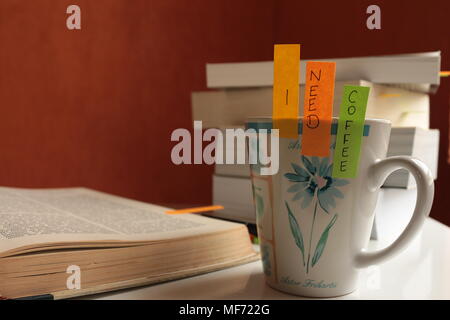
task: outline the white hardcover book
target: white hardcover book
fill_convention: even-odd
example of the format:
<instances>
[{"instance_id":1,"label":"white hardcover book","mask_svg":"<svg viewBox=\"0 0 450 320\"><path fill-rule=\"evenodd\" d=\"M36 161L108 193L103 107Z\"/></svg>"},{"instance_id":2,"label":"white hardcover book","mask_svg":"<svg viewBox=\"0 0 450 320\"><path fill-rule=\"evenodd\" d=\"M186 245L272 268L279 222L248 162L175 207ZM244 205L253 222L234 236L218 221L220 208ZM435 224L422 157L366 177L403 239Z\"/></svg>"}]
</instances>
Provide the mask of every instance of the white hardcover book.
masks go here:
<instances>
[{"instance_id":1,"label":"white hardcover book","mask_svg":"<svg viewBox=\"0 0 450 320\"><path fill-rule=\"evenodd\" d=\"M194 120L201 120L204 127L242 126L248 117L272 117L272 87L264 88L253 88L225 90L193 92L191 96L192 104L192 116ZM375 84L362 80L353 80L351 81L336 81L335 86L333 109L333 115L338 117L344 85L356 85L367 86L371 87L366 114L366 118L389 119L394 127L419 127L429 129L429 95L425 93L414 92L399 88ZM304 85L300 85L300 91L299 116L303 115Z\"/></svg>"},{"instance_id":2,"label":"white hardcover book","mask_svg":"<svg viewBox=\"0 0 450 320\"><path fill-rule=\"evenodd\" d=\"M430 91L430 85L435 86L439 84L440 61L441 61L440 51L432 52L408 54L365 57L318 59L312 59L315 61L331 61L336 62L336 81L344 81L356 79L364 79L376 83L405 84L416 90L421 90ZM214 88L260 87L273 85L273 61L265 61L263 62L221 63L206 64L206 68L207 88ZM312 60L301 60L300 65L300 84L305 83L305 78L306 62Z\"/></svg>"},{"instance_id":3,"label":"white hardcover book","mask_svg":"<svg viewBox=\"0 0 450 320\"><path fill-rule=\"evenodd\" d=\"M213 178L213 203L216 205L220 205L224 206L224 210L220 210L207 214L211 216L248 223L256 223L256 218L253 203L253 199L252 188L250 178L229 177L214 175Z\"/></svg>"},{"instance_id":4,"label":"white hardcover book","mask_svg":"<svg viewBox=\"0 0 450 320\"><path fill-rule=\"evenodd\" d=\"M393 128L391 132L391 136L387 154L388 158L390 156L408 155L423 161L431 171L434 179L437 179L438 172L439 146L439 130L436 129L424 130L420 128ZM416 184L412 175L404 169L402 169L395 172L388 177L384 184L385 187L408 188L415 188Z\"/></svg>"}]
</instances>

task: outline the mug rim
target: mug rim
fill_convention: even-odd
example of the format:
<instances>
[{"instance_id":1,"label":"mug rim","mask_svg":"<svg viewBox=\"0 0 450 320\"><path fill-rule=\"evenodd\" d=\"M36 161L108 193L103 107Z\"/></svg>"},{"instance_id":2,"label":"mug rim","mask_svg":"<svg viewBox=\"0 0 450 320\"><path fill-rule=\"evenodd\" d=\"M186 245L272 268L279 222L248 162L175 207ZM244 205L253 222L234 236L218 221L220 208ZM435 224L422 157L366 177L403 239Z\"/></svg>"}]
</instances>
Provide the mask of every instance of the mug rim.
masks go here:
<instances>
[{"instance_id":1,"label":"mug rim","mask_svg":"<svg viewBox=\"0 0 450 320\"><path fill-rule=\"evenodd\" d=\"M246 119L245 123L259 123L263 122L270 123L273 121L273 117L250 117ZM366 118L364 122L366 124L376 124L374 123L383 124L387 124L392 125L392 123L390 120L378 118ZM336 121L340 118L338 117L332 117L332 120L336 120ZM297 119L300 122L302 120L302 116Z\"/></svg>"}]
</instances>

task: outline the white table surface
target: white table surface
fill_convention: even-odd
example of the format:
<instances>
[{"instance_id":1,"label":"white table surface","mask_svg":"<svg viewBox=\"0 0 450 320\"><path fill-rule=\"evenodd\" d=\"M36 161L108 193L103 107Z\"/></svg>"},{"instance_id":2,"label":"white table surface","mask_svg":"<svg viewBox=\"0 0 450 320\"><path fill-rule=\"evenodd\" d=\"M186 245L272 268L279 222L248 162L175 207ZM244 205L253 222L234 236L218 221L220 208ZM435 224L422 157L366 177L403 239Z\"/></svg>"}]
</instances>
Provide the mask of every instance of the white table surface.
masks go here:
<instances>
[{"instance_id":1,"label":"white table surface","mask_svg":"<svg viewBox=\"0 0 450 320\"><path fill-rule=\"evenodd\" d=\"M361 271L358 288L354 293L334 299L450 299L450 228L428 217L423 229L408 249L383 264L365 269ZM305 298L289 295L275 290L265 285L261 261L247 264L203 275L156 285L90 296L89 299L166 299L170 300L185 299L302 299ZM379 241L371 241L370 250L386 246L386 244Z\"/></svg>"}]
</instances>

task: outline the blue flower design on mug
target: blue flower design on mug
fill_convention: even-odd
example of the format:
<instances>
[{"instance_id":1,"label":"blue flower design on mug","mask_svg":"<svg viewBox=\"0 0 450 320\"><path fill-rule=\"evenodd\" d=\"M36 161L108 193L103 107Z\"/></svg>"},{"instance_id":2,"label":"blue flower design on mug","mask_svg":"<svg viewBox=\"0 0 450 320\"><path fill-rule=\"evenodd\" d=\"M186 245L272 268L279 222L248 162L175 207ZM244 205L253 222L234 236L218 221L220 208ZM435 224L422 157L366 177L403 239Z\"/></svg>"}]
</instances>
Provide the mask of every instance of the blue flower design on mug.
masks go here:
<instances>
[{"instance_id":1,"label":"blue flower design on mug","mask_svg":"<svg viewBox=\"0 0 450 320\"><path fill-rule=\"evenodd\" d=\"M306 273L317 264L325 248L329 234L339 215L335 213L323 231L311 259L311 251L314 226L318 205L328 215L333 207L335 208L337 199L342 199L345 195L337 188L347 185L350 181L343 179L332 178L332 163L329 162L329 158L323 158L313 157L309 158L304 156L301 157L303 167L291 162L294 172L285 173L284 177L294 183L286 190L290 193L294 193L293 201L301 201L300 207L303 209L307 208L314 200L314 213L309 238L308 252L306 257L304 240L299 223L288 203L286 205L291 232L297 247L301 250L303 265L306 266Z\"/></svg>"},{"instance_id":2,"label":"blue flower design on mug","mask_svg":"<svg viewBox=\"0 0 450 320\"><path fill-rule=\"evenodd\" d=\"M302 161L305 169L292 162L291 164L294 170L294 173L286 173L285 176L288 180L295 183L287 189L287 191L295 194L292 200L295 201L302 199L301 208L305 209L310 205L317 191L318 204L328 214L330 209L335 207L336 203L335 198L342 198L345 196L337 187L343 186L349 183L347 180L334 178L331 176L332 172L332 163L329 163L329 158L324 158L320 161L318 157L312 157L311 161L306 157L302 155Z\"/></svg>"},{"instance_id":3,"label":"blue flower design on mug","mask_svg":"<svg viewBox=\"0 0 450 320\"><path fill-rule=\"evenodd\" d=\"M271 269L270 254L270 250L267 244L264 244L261 248L261 257L263 266L263 270L266 275L269 276L271 275Z\"/></svg>"}]
</instances>

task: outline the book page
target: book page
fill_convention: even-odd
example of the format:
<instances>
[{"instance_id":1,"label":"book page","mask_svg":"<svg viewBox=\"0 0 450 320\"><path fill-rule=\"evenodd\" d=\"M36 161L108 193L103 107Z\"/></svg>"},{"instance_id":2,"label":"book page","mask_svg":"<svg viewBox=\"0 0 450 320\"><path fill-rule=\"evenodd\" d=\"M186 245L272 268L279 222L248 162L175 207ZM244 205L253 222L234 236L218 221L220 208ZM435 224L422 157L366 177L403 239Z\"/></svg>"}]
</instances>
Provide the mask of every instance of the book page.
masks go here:
<instances>
[{"instance_id":1,"label":"book page","mask_svg":"<svg viewBox=\"0 0 450 320\"><path fill-rule=\"evenodd\" d=\"M109 195L83 188L41 189L0 188L0 256L44 249L76 247L86 246L91 247L138 245L153 241L160 241L195 235L240 227L241 225L192 214L170 215L163 213L167 208L157 206Z\"/></svg>"}]
</instances>

